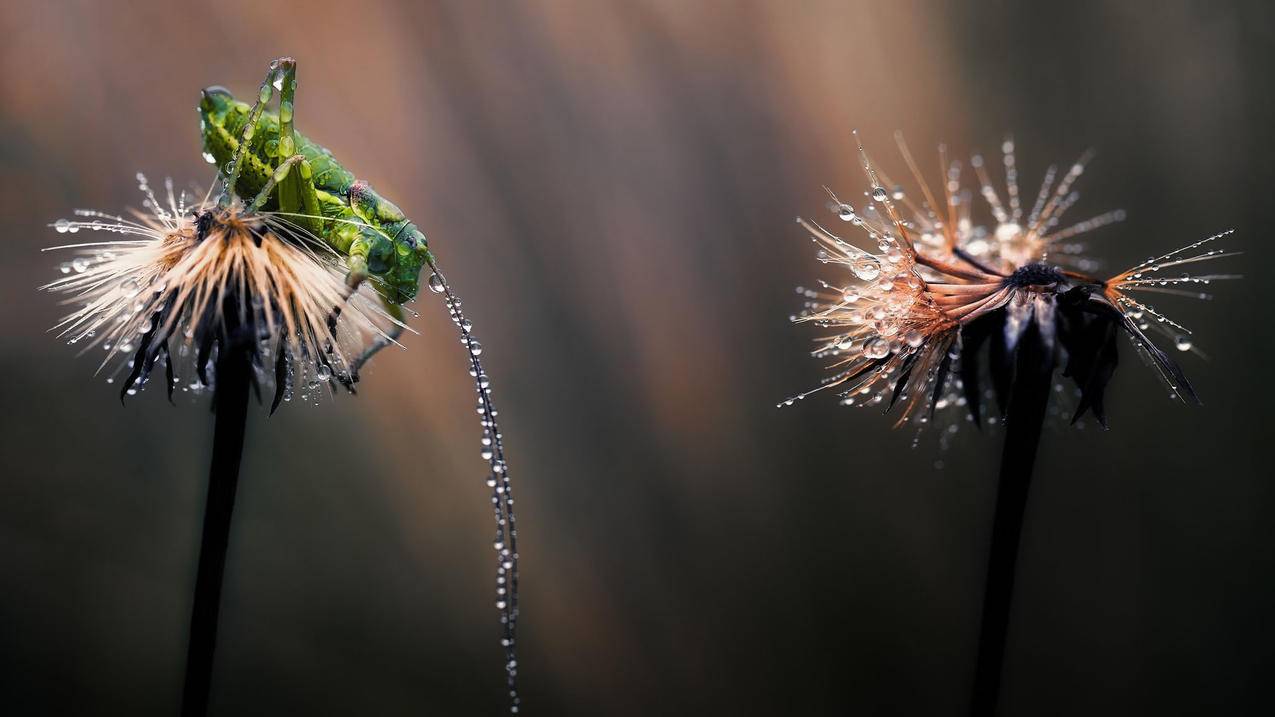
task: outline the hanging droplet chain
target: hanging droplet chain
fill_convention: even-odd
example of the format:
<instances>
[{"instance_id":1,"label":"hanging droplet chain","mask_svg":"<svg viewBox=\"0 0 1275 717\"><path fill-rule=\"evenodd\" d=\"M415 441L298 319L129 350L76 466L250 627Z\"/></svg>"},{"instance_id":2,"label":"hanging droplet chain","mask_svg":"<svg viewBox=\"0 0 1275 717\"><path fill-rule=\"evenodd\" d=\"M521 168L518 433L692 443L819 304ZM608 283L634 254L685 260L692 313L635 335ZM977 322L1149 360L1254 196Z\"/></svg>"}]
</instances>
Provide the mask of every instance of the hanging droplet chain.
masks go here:
<instances>
[{"instance_id":1,"label":"hanging droplet chain","mask_svg":"<svg viewBox=\"0 0 1275 717\"><path fill-rule=\"evenodd\" d=\"M481 417L482 433L480 456L489 463L490 472L486 482L492 490L492 502L496 526L496 532L493 546L497 553L496 604L504 627L502 640L506 661L505 666L510 699L510 713L520 712L520 699L517 689L516 636L518 613L518 569L517 530L511 484L503 450L502 435L496 421L497 412L491 400L490 381L479 358L484 348L472 333L472 324L462 313L460 300L453 293L435 264L430 260L429 265L432 272L427 285L433 293L442 293L451 319L460 329L462 343L466 348L478 398L477 411Z\"/></svg>"}]
</instances>

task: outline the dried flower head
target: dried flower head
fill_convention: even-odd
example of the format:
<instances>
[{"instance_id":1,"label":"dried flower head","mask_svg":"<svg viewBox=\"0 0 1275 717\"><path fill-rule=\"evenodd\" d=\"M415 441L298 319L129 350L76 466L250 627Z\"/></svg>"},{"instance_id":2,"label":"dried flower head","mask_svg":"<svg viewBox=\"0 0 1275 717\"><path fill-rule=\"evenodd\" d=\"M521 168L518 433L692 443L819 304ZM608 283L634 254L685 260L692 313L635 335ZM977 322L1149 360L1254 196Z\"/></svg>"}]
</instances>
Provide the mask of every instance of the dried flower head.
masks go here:
<instances>
[{"instance_id":1,"label":"dried flower head","mask_svg":"<svg viewBox=\"0 0 1275 717\"><path fill-rule=\"evenodd\" d=\"M875 250L862 248L813 221L798 219L819 246L818 260L845 268L840 281L820 281L820 289L798 289L808 299L805 309L792 319L832 329L817 341L813 356L833 359L834 372L817 390L836 388L846 405L903 403L900 424L915 418L922 423L946 405L966 405L974 422L981 422L979 382L988 374L1003 413L1014 370L1015 350L1029 330L1076 383L1079 396L1073 422L1089 410L1106 426L1103 396L1117 360L1116 335L1125 333L1179 399L1195 401L1196 396L1175 361L1148 338L1149 329L1169 335L1179 351L1194 350L1189 331L1131 295L1136 290L1209 298L1199 287L1230 275L1169 275L1167 270L1233 255L1203 246L1231 232L1227 231L1153 259L1104 281L1084 273L1097 266L1075 239L1125 217L1117 210L1059 229L1061 217L1079 198L1073 187L1090 157L1086 153L1057 182L1057 167L1050 167L1026 219L1020 201L1013 141L1007 139L1002 148L1006 182L1003 202L980 155L972 159L982 195L996 224L990 229L973 221L971 193L961 188L961 162L951 161L941 146L940 161L945 173L941 196L930 191L902 137L896 135L902 155L921 191L919 203L897 186L858 149L870 186L862 212L832 195L831 209L843 221L861 230ZM989 343L988 372L980 369L980 348ZM801 394L780 404L785 406L809 394Z\"/></svg>"},{"instance_id":2,"label":"dried flower head","mask_svg":"<svg viewBox=\"0 0 1275 717\"><path fill-rule=\"evenodd\" d=\"M191 370L196 377L184 388L198 391L213 384L216 354L232 346L244 348L252 358L258 384L275 383L274 409L297 388L304 391L348 377L348 365L370 336L385 335L384 327L394 320L380 309L373 298L348 290L339 258L323 243L268 213L246 213L238 203L190 202L185 192L175 196L171 181L166 181L166 206L158 202L143 175L137 175L148 213L134 211L134 220L90 210L76 210L77 220L59 220L52 226L62 234L83 230L120 234L122 238L52 247L78 254L60 267L64 276L41 288L69 295L66 302L78 307L54 328L70 343L106 349L99 370L115 362L117 373L127 369L120 397L137 392L162 360L170 399L178 379L175 372Z\"/></svg>"}]
</instances>

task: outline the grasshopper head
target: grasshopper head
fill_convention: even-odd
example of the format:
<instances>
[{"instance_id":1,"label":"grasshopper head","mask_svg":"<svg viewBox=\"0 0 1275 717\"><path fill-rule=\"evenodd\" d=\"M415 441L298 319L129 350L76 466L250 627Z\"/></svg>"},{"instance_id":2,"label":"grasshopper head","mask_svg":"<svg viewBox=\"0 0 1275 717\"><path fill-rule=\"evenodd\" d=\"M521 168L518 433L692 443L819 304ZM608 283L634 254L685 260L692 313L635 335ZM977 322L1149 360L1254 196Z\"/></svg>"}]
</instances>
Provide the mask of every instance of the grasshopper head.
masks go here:
<instances>
[{"instance_id":1,"label":"grasshopper head","mask_svg":"<svg viewBox=\"0 0 1275 717\"><path fill-rule=\"evenodd\" d=\"M383 278L387 289L386 296L396 303L403 303L415 297L419 287L419 274L430 258L426 240L415 224L408 220L397 206L374 191L366 182L356 181L349 187L348 194L351 207L355 214L388 240L370 241L372 248L368 256L369 270Z\"/></svg>"},{"instance_id":2,"label":"grasshopper head","mask_svg":"<svg viewBox=\"0 0 1275 717\"><path fill-rule=\"evenodd\" d=\"M233 108L238 103L230 92L222 86L212 86L202 90L198 110L205 123L216 126L223 126L225 117Z\"/></svg>"},{"instance_id":3,"label":"grasshopper head","mask_svg":"<svg viewBox=\"0 0 1275 717\"><path fill-rule=\"evenodd\" d=\"M233 119L237 116L242 116L248 108L236 100L225 88L214 86L202 90L198 108L205 158L214 163L220 168L230 161L232 154L231 144L228 139L235 129Z\"/></svg>"},{"instance_id":4,"label":"grasshopper head","mask_svg":"<svg viewBox=\"0 0 1275 717\"><path fill-rule=\"evenodd\" d=\"M393 291L391 299L400 304L415 298L419 288L419 278L422 269L431 258L426 239L413 222L407 221L396 234L394 242L395 260L393 268L386 277Z\"/></svg>"}]
</instances>

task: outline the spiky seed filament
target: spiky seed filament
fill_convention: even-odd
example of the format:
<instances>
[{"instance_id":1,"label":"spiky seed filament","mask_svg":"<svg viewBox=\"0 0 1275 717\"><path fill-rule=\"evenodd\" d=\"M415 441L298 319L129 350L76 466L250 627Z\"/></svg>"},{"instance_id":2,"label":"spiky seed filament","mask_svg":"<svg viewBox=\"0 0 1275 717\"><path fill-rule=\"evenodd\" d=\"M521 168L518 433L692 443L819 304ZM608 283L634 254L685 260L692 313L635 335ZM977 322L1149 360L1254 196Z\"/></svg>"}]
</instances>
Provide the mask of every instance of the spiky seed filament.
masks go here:
<instances>
[{"instance_id":1,"label":"spiky seed filament","mask_svg":"<svg viewBox=\"0 0 1275 717\"><path fill-rule=\"evenodd\" d=\"M369 298L357 294L348 301L342 267L324 244L265 214L243 211L240 204L220 205L205 200L189 204L186 194L175 195L169 181L166 206L158 201L143 176L138 176L148 213L137 212L134 220L91 210L78 210L79 220L60 220L53 225L61 234L88 231L119 234L130 238L72 244L51 249L76 251L76 257L61 267L65 275L41 288L66 295L75 309L54 327L69 343L106 349L98 371L115 364L115 374L127 369L120 395L136 392L160 360L171 378L180 363L182 375L196 374L189 386L198 389L211 383L214 353L231 331L252 333L253 358L264 382L277 381L277 400L288 396L288 386L299 387L303 393L338 379L369 336L381 334L391 320ZM339 307L341 321L329 321ZM228 309L238 313L229 322Z\"/></svg>"},{"instance_id":2,"label":"spiky seed filament","mask_svg":"<svg viewBox=\"0 0 1275 717\"><path fill-rule=\"evenodd\" d=\"M1076 359L1092 373L1114 362L1114 347L1086 343L1105 323L1090 327L1092 314L1125 330L1177 397L1195 399L1178 366L1142 332L1152 329L1173 336L1176 349L1197 352L1187 330L1129 294L1142 291L1209 298L1197 288L1214 280L1236 278L1230 274L1168 275L1165 270L1233 255L1220 250L1190 252L1231 232L1226 232L1148 261L1105 281L1084 273L1097 265L1074 239L1125 218L1123 210L1111 211L1069 226L1060 226L1062 217L1079 198L1074 186L1093 155L1087 151L1059 177L1057 167L1050 167L1025 220L1017 186L1018 167L1012 138L1001 145L1006 186L1003 194L994 187L993 172L979 153L970 162L995 225L990 227L974 222L969 193L961 187L962 166L940 146L940 169L945 173L941 194L931 190L901 135L895 134L902 157L920 189L922 200L915 203L900 185L885 189L890 180L859 145L860 162L869 184L864 205L859 210L827 189L833 214L867 236L867 246L843 238L813 220L797 219L818 246L817 260L838 267L840 280L820 280L818 289L797 289L807 302L794 321L812 323L829 330L815 340L814 357L831 359L832 374L817 388L780 403L787 406L817 390L836 389L845 405L903 404L899 424L915 418L924 423L934 408L963 403L979 421L977 351L986 336L996 337L994 344L1012 351L1018 333L1037 323L1045 340L1062 339L1059 352L1096 351L1102 360L1090 367L1090 358ZM1082 407L1089 403L1102 422L1100 394L1106 383L1077 376Z\"/></svg>"}]
</instances>

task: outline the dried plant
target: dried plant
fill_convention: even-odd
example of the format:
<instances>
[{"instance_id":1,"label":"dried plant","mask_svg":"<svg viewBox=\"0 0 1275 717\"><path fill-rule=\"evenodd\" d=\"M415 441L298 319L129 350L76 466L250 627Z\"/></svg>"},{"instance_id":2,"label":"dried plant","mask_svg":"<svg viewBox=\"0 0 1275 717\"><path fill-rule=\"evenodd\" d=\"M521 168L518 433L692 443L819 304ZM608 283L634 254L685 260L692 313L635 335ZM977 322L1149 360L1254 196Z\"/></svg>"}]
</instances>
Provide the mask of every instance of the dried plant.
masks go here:
<instances>
[{"instance_id":1,"label":"dried plant","mask_svg":"<svg viewBox=\"0 0 1275 717\"><path fill-rule=\"evenodd\" d=\"M1087 152L1059 178L1057 166L1049 168L1026 219L1018 188L1018 169L1012 139L1003 143L1004 197L994 186L982 156L971 160L993 223L978 224L972 212L972 193L961 187L962 165L941 148L942 194L931 192L903 138L896 135L901 153L920 190L919 202L892 181L858 148L869 186L862 212L830 193L832 212L867 236L868 250L811 221L798 219L819 246L817 259L842 270L837 278L819 282L820 289L798 289L808 303L793 320L825 328L812 355L831 360L834 373L815 390L835 389L845 405L902 406L896 425L930 423L944 407L964 407L968 420L978 425L998 421L983 410L983 382L988 380L1006 426L972 703L975 716L995 713L1019 538L1033 465L1057 367L1076 384L1073 424L1089 412L1106 428L1105 390L1117 366L1119 337L1123 333L1178 400L1198 403L1196 394L1172 356L1151 340L1150 331L1168 336L1178 351L1197 351L1189 331L1137 297L1138 291L1210 299L1203 286L1235 275L1182 273L1183 269L1235 254L1205 246L1230 234L1229 230L1159 256L1103 280L1090 274L1098 265L1077 239L1126 216L1116 210L1064 227L1059 221L1080 196L1073 187L1090 158ZM790 405L813 391L786 400L779 405Z\"/></svg>"}]
</instances>

